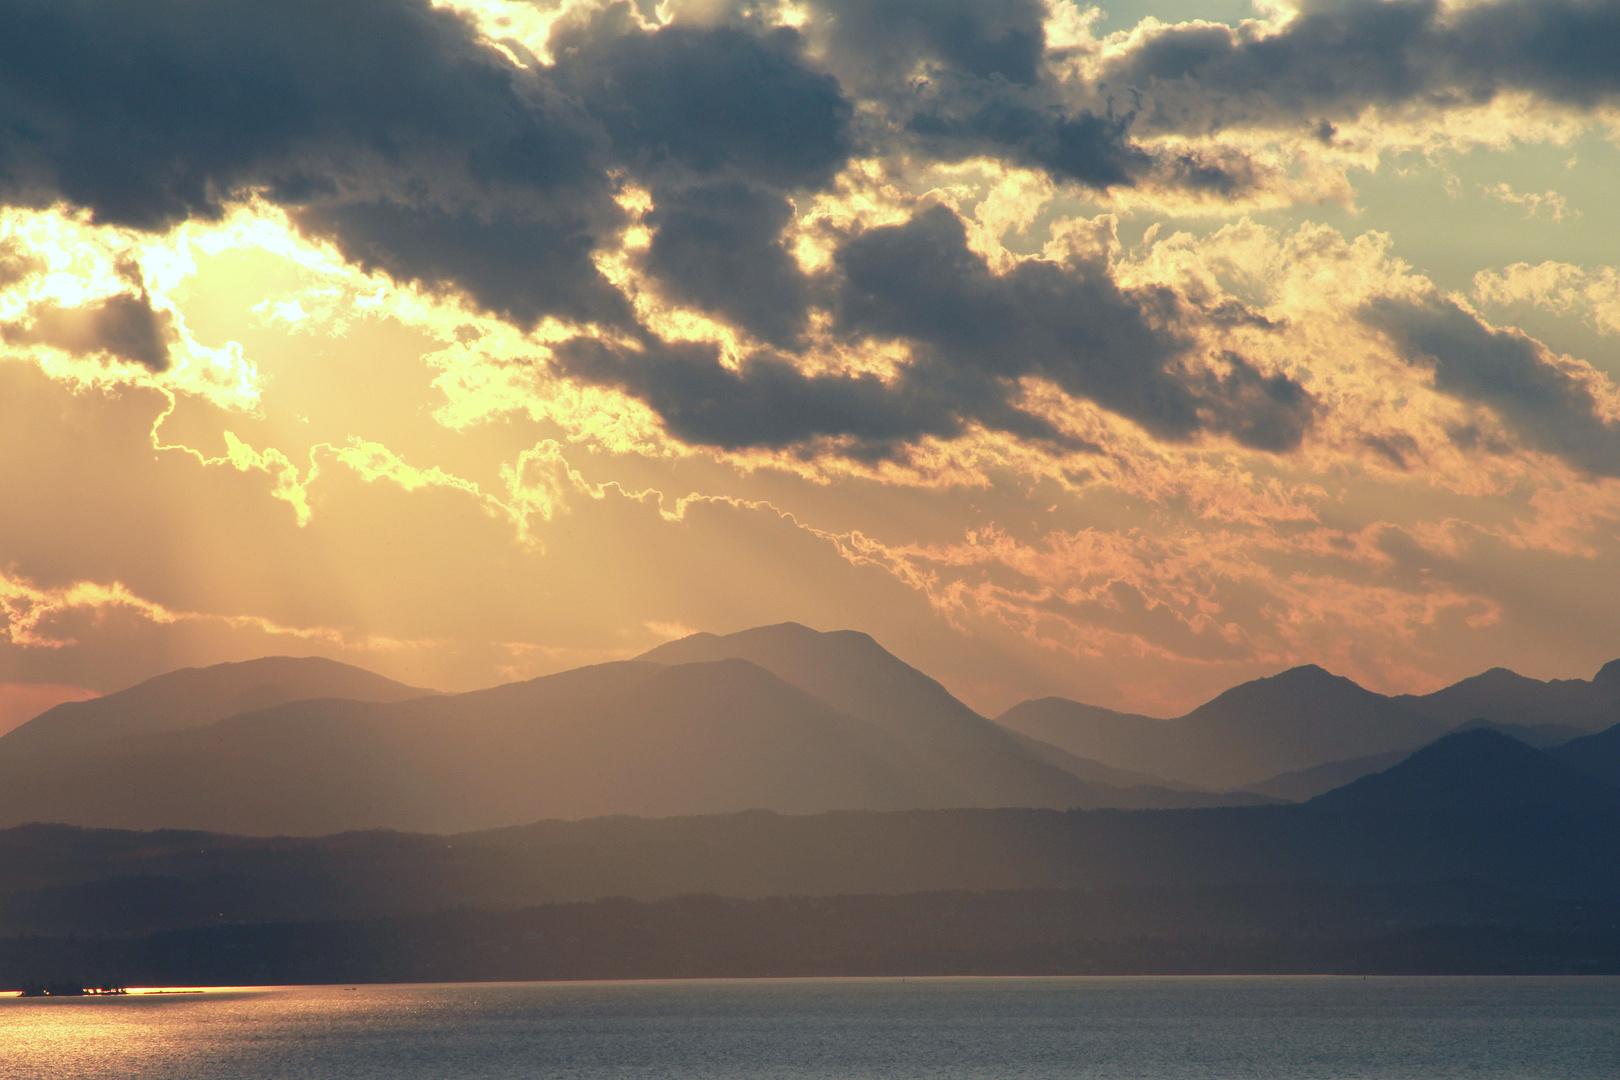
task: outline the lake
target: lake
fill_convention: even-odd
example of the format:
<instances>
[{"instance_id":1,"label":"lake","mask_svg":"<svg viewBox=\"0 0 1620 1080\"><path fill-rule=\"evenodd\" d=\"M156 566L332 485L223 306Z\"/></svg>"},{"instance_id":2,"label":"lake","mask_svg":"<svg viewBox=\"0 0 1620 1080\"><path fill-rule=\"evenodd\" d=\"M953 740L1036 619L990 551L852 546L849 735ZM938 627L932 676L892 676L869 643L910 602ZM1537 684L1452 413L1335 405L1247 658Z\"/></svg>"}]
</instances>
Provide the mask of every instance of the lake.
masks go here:
<instances>
[{"instance_id":1,"label":"lake","mask_svg":"<svg viewBox=\"0 0 1620 1080\"><path fill-rule=\"evenodd\" d=\"M1135 977L1131 978L830 979L663 982L277 987L79 999L0 998L0 1076L7 1078L129 1078L356 1080L458 1080L462 1078L875 1078L1146 1078L1173 1080L1501 1077L1579 1080L1620 1077L1620 978Z\"/></svg>"}]
</instances>

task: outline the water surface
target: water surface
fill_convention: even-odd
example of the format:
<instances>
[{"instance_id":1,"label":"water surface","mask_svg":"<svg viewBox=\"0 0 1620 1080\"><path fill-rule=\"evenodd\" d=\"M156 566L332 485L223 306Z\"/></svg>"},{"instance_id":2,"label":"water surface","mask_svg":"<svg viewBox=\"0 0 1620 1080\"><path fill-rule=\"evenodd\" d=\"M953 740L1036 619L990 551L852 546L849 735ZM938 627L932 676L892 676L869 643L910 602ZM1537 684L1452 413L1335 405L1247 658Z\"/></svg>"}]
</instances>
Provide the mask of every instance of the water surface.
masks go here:
<instances>
[{"instance_id":1,"label":"water surface","mask_svg":"<svg viewBox=\"0 0 1620 1080\"><path fill-rule=\"evenodd\" d=\"M1139 978L855 979L263 988L101 999L0 999L0 1077L360 1080L448 1080L527 1077L903 1080L907 1078L1150 1078L1154 1080L1515 1078L1612 1079L1620 1075L1620 979L1610 978Z\"/></svg>"}]
</instances>

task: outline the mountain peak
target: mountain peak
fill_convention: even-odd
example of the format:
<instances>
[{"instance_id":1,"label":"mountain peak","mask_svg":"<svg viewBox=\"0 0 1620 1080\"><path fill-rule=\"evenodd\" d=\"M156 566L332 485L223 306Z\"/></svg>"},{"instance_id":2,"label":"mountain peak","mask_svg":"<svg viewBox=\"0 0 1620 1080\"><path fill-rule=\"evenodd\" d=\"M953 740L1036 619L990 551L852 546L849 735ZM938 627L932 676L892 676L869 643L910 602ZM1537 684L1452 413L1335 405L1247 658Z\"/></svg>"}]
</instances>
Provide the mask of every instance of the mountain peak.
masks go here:
<instances>
[{"instance_id":1,"label":"mountain peak","mask_svg":"<svg viewBox=\"0 0 1620 1080\"><path fill-rule=\"evenodd\" d=\"M769 649L803 647L820 639L847 632L822 633L797 622L789 621L755 627L723 635L702 631L665 642L640 655L636 659L669 664L689 662L701 658L709 658L719 652L734 653L744 648Z\"/></svg>"},{"instance_id":2,"label":"mountain peak","mask_svg":"<svg viewBox=\"0 0 1620 1080\"><path fill-rule=\"evenodd\" d=\"M1605 664L1593 677L1591 681L1595 684L1620 687L1620 659L1616 659Z\"/></svg>"},{"instance_id":3,"label":"mountain peak","mask_svg":"<svg viewBox=\"0 0 1620 1080\"><path fill-rule=\"evenodd\" d=\"M1516 682L1525 681L1529 678L1509 668L1498 665L1490 668L1474 677L1481 680L1502 681L1511 681Z\"/></svg>"},{"instance_id":4,"label":"mountain peak","mask_svg":"<svg viewBox=\"0 0 1620 1080\"><path fill-rule=\"evenodd\" d=\"M1288 683L1334 685L1343 684L1358 685L1348 678L1334 674L1321 666L1313 663L1293 667L1261 680L1276 683Z\"/></svg>"},{"instance_id":5,"label":"mountain peak","mask_svg":"<svg viewBox=\"0 0 1620 1080\"><path fill-rule=\"evenodd\" d=\"M99 742L106 739L199 727L239 714L295 701L330 697L384 703L431 695L436 691L408 686L364 669L322 657L272 656L171 671L120 691L87 701L59 704L0 738L0 756Z\"/></svg>"},{"instance_id":6,"label":"mountain peak","mask_svg":"<svg viewBox=\"0 0 1620 1080\"><path fill-rule=\"evenodd\" d=\"M1390 769L1364 777L1312 800L1313 805L1450 813L1498 812L1534 807L1580 812L1620 807L1620 793L1569 765L1489 727L1445 734Z\"/></svg>"},{"instance_id":7,"label":"mountain peak","mask_svg":"<svg viewBox=\"0 0 1620 1080\"><path fill-rule=\"evenodd\" d=\"M896 657L868 634L851 630L820 632L796 623L780 623L722 636L696 635L666 643L642 655L640 659L669 665L734 658L746 659L847 714L872 723L919 754L940 777L960 791L965 803L977 805L1078 805L1087 795L1084 785L1072 775L1029 751L1010 735L955 698L940 683Z\"/></svg>"},{"instance_id":8,"label":"mountain peak","mask_svg":"<svg viewBox=\"0 0 1620 1080\"><path fill-rule=\"evenodd\" d=\"M1348 678L1336 675L1315 664L1308 664L1287 669L1274 675L1254 679L1230 688L1194 710L1189 716L1226 714L1236 710L1246 712L1258 709L1317 710L1332 703L1363 702L1382 698Z\"/></svg>"}]
</instances>

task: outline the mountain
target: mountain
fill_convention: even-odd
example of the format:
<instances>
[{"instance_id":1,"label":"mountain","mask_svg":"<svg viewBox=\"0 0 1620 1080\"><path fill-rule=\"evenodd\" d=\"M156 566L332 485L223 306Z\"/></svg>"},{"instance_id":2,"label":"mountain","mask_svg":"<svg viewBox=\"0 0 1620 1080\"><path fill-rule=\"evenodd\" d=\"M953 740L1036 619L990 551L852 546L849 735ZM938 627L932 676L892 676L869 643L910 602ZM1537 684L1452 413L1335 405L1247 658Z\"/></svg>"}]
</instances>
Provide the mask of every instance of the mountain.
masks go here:
<instances>
[{"instance_id":1,"label":"mountain","mask_svg":"<svg viewBox=\"0 0 1620 1080\"><path fill-rule=\"evenodd\" d=\"M1267 801L1254 793L1218 794L1146 783L1151 779L1075 758L991 724L861 633L822 634L791 624L720 638L704 635L655 650L644 659L595 666L465 694L430 694L329 662L280 659L175 673L92 703L98 711L42 716L8 753L0 747L0 824L42 821L130 828L194 828L263 835L382 828L445 832L611 814L662 816L764 808L783 812L964 806L1145 807L1249 804ZM235 706L273 703L219 718Z\"/></svg>"},{"instance_id":2,"label":"mountain","mask_svg":"<svg viewBox=\"0 0 1620 1080\"><path fill-rule=\"evenodd\" d=\"M1474 729L1448 735L1414 753L1390 769L1363 778L1312 799L1311 806L1340 810L1353 809L1397 816L1414 823L1439 818L1490 816L1494 818L1539 812L1584 816L1620 814L1620 790L1557 758L1491 729Z\"/></svg>"},{"instance_id":3,"label":"mountain","mask_svg":"<svg viewBox=\"0 0 1620 1080\"><path fill-rule=\"evenodd\" d=\"M1550 755L1614 786L1620 787L1620 723L1601 732L1572 740L1549 751Z\"/></svg>"},{"instance_id":4,"label":"mountain","mask_svg":"<svg viewBox=\"0 0 1620 1080\"><path fill-rule=\"evenodd\" d=\"M0 825L39 820L118 827L182 827L264 834L383 828L447 832L613 814L658 816L768 809L786 813L955 807L1164 808L1247 806L1311 795L1387 764L1442 732L1439 722L1312 666L1238 686L1175 721L1128 716L1057 699L1025 703L991 723L862 633L817 631L790 623L724 636L701 634L665 644L636 660L594 666L465 694L435 694L323 659L275 658L175 672L97 700L57 706L0 740ZM1485 723L1549 743L1568 728ZM1585 687L1620 682L1613 664Z\"/></svg>"},{"instance_id":5,"label":"mountain","mask_svg":"<svg viewBox=\"0 0 1620 1080\"><path fill-rule=\"evenodd\" d=\"M46 750L62 750L122 737L203 727L229 716L300 700L328 697L377 702L394 702L431 695L434 691L408 686L359 668L318 657L267 657L248 661L182 669L152 678L131 688L86 701L60 704L0 737L0 761Z\"/></svg>"},{"instance_id":6,"label":"mountain","mask_svg":"<svg viewBox=\"0 0 1620 1080\"><path fill-rule=\"evenodd\" d=\"M1206 795L1213 794L1202 788L1156 776L1113 767L1094 760L1079 757L1054 745L1017 732L1011 732L1016 742L1030 752L1083 780L1119 787L1152 787L1182 792L1191 795Z\"/></svg>"},{"instance_id":7,"label":"mountain","mask_svg":"<svg viewBox=\"0 0 1620 1080\"><path fill-rule=\"evenodd\" d=\"M204 728L131 737L0 763L0 822L38 820L139 828L200 828L257 834L306 834L376 827L442 832L506 825L547 817L713 813L767 806L790 812L937 804L951 797L932 778L913 769L902 750L873 725L836 710L747 661L662 666L647 664L607 665L479 693L380 703L333 699L294 702L229 718Z\"/></svg>"},{"instance_id":8,"label":"mountain","mask_svg":"<svg viewBox=\"0 0 1620 1080\"><path fill-rule=\"evenodd\" d=\"M1212 792L1194 786L1149 775L1111 767L1096 761L1078 757L1050 744L1016 732L1011 732L1018 743L1036 756L1091 784L1106 785L1106 794L1103 799L1082 805L1123 809L1170 809L1227 806L1263 805L1287 800L1250 789L1231 792Z\"/></svg>"},{"instance_id":9,"label":"mountain","mask_svg":"<svg viewBox=\"0 0 1620 1080\"><path fill-rule=\"evenodd\" d=\"M870 722L914 752L922 766L951 786L955 805L1052 806L1096 805L1096 791L1069 771L1051 763L952 696L941 684L887 652L871 636L853 631L818 632L793 622L726 635L698 634L662 645L642 655L641 660L668 664L743 658L843 711Z\"/></svg>"},{"instance_id":10,"label":"mountain","mask_svg":"<svg viewBox=\"0 0 1620 1080\"><path fill-rule=\"evenodd\" d=\"M1523 676L1504 668L1494 668L1424 696L1401 695L1393 700L1450 728L1481 719L1507 724L1536 725L1563 724L1591 733L1620 722L1620 659L1604 666L1590 681L1577 679L1542 681Z\"/></svg>"},{"instance_id":11,"label":"mountain","mask_svg":"<svg viewBox=\"0 0 1620 1080\"><path fill-rule=\"evenodd\" d=\"M1328 762L1308 769L1284 773L1257 784L1250 784L1243 790L1290 801L1304 801L1400 763L1410 755L1407 749L1346 760ZM1500 733L1537 749L1548 749L1565 743L1581 734L1580 729L1563 724L1527 725L1476 720L1460 726L1457 731L1485 729Z\"/></svg>"},{"instance_id":12,"label":"mountain","mask_svg":"<svg viewBox=\"0 0 1620 1080\"><path fill-rule=\"evenodd\" d=\"M1261 928L1317 936L1342 890L1385 890L1369 918L1379 924L1426 892L1423 919L1440 922L1478 919L1486 895L1583 901L1587 916L1613 922L1620 890L1620 792L1495 732L1475 731L1445 737L1384 772L1302 804L1191 810L964 809L832 812L794 817L763 811L654 819L617 816L445 835L368 832L272 839L169 830L147 833L32 825L0 831L0 936L43 929L115 933L159 925L362 917L619 897L647 900L703 893L732 897L815 896L1021 889L1117 890L1098 917L1154 919L1153 891L1242 887L1249 895L1277 897ZM1303 888L1319 898L1315 915L1282 898Z\"/></svg>"},{"instance_id":13,"label":"mountain","mask_svg":"<svg viewBox=\"0 0 1620 1080\"><path fill-rule=\"evenodd\" d=\"M1529 746L1539 749L1546 749L1558 746L1588 733L1582 728L1563 723L1523 724L1482 719L1476 719L1456 727L1453 731L1463 731L1479 729L1488 729L1511 737Z\"/></svg>"},{"instance_id":14,"label":"mountain","mask_svg":"<svg viewBox=\"0 0 1620 1080\"><path fill-rule=\"evenodd\" d=\"M378 831L272 838L172 830L137 832L34 825L0 830L0 987L49 971L127 972L114 981L213 984L327 978L554 978L774 974L1213 972L1363 970L1370 949L1384 958L1366 970L1563 973L1620 970L1620 790L1584 771L1614 760L1620 726L1547 753L1486 725L1444 735L1388 768L1298 804L1167 810L992 808L837 810L788 816L763 810L657 818L617 815L439 835ZM379 703L332 699L288 703L191 729L116 738L0 763L0 795L81 811L254 817L303 832L330 820L430 820L437 828L545 811L547 805L741 805L760 798L929 800L950 786L920 771L907 744L743 659L661 665L647 660L603 665L480 692Z\"/></svg>"},{"instance_id":15,"label":"mountain","mask_svg":"<svg viewBox=\"0 0 1620 1080\"><path fill-rule=\"evenodd\" d=\"M1316 666L1308 665L1236 686L1180 718L1163 720L1118 713L1054 697L1018 704L995 720L1005 728L1052 743L1069 752L1116 767L1155 774L1204 787L1236 788L1261 782L1285 772L1311 768L1324 762L1391 753L1419 746L1445 732L1444 725Z\"/></svg>"},{"instance_id":16,"label":"mountain","mask_svg":"<svg viewBox=\"0 0 1620 1080\"><path fill-rule=\"evenodd\" d=\"M1386 753L1326 763L1306 769L1280 774L1260 783L1248 785L1244 790L1293 802L1305 801L1361 778L1396 765L1411 753L1407 750L1399 750Z\"/></svg>"}]
</instances>

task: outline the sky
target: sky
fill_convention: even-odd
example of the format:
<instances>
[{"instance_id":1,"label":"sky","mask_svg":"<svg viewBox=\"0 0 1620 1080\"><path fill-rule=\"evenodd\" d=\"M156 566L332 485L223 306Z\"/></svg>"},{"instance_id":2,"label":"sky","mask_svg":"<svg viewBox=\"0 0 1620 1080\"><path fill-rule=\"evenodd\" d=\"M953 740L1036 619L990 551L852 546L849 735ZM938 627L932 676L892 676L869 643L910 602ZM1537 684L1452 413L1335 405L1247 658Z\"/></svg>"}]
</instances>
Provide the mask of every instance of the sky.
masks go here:
<instances>
[{"instance_id":1,"label":"sky","mask_svg":"<svg viewBox=\"0 0 1620 1080\"><path fill-rule=\"evenodd\" d=\"M631 656L676 636L780 622L863 630L987 714L1048 694L1172 716L1237 682L1313 662L1382 692L1425 692L1499 664L1538 678L1587 678L1620 650L1620 0L1328 0L1324 2L985 0L343 0L0 0L0 721L177 668L271 654L326 655L419 685L463 690Z\"/></svg>"}]
</instances>

